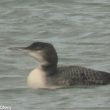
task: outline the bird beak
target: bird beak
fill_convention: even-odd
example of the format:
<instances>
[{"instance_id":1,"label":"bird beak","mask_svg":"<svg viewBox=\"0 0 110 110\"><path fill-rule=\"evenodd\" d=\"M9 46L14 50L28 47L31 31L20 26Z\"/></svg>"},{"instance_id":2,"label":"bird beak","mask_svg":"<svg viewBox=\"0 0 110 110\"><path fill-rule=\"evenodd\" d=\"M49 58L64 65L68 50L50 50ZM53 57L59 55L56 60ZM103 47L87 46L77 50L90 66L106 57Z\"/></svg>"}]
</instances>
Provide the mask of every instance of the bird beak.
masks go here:
<instances>
[{"instance_id":1,"label":"bird beak","mask_svg":"<svg viewBox=\"0 0 110 110\"><path fill-rule=\"evenodd\" d=\"M19 51L28 52L29 50L25 47L12 47L8 49L14 51Z\"/></svg>"}]
</instances>

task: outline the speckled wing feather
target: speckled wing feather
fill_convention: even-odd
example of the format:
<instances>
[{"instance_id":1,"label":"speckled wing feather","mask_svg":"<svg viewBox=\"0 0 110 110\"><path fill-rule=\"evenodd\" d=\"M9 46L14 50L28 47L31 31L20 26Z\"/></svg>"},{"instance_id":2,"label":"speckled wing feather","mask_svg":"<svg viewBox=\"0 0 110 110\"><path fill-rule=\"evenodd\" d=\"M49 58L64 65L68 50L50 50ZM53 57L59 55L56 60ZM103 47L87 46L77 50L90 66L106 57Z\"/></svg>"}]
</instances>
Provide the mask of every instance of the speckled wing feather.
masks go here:
<instances>
[{"instance_id":1,"label":"speckled wing feather","mask_svg":"<svg viewBox=\"0 0 110 110\"><path fill-rule=\"evenodd\" d=\"M72 66L66 67L67 66L63 67L59 67L58 70L58 71L56 75L55 79L58 79L54 82L60 85L65 85L69 86L76 85L100 85L109 84L110 82L110 73L105 72L101 71L98 71L86 68L79 66Z\"/></svg>"}]
</instances>

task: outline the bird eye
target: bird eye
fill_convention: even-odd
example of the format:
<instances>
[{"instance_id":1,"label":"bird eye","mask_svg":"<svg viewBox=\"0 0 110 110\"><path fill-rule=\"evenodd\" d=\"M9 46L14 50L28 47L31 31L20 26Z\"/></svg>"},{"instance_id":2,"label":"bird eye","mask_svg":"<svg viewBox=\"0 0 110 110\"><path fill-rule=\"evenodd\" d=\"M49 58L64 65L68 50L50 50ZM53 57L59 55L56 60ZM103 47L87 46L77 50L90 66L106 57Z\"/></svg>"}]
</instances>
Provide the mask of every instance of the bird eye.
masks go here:
<instances>
[{"instance_id":1,"label":"bird eye","mask_svg":"<svg viewBox=\"0 0 110 110\"><path fill-rule=\"evenodd\" d=\"M41 50L43 48L39 46L40 47L36 47L37 50Z\"/></svg>"}]
</instances>

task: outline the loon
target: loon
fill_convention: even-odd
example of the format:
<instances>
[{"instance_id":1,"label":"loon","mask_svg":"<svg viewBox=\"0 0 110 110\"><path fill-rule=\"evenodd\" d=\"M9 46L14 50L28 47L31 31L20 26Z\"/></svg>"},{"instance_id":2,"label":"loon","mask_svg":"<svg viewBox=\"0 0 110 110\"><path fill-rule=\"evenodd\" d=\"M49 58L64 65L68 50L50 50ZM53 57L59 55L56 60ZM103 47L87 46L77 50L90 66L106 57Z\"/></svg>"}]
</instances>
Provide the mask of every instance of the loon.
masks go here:
<instances>
[{"instance_id":1,"label":"loon","mask_svg":"<svg viewBox=\"0 0 110 110\"><path fill-rule=\"evenodd\" d=\"M83 86L92 85L105 85L110 84L110 73L102 71L95 70L88 68L87 68L80 66L75 65L71 66L65 66L59 67L57 66L58 60L57 52L56 51L54 47L51 43L41 42L35 42L30 45L31 46L25 47L15 47L14 49L18 50L22 50L28 53L39 62L39 63L38 67L33 70L32 70L27 79L27 82L29 87L34 89L41 88L50 88L50 89L66 87L72 87L76 85L80 86L85 85Z\"/></svg>"}]
</instances>

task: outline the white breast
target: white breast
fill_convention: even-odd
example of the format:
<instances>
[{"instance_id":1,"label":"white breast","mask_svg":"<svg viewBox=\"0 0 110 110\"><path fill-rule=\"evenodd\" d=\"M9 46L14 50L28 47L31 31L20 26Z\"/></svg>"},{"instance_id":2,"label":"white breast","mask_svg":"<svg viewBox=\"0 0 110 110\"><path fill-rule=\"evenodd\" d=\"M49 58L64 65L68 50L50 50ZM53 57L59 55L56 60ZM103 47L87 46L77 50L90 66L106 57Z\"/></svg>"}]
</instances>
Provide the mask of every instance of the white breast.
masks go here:
<instances>
[{"instance_id":1,"label":"white breast","mask_svg":"<svg viewBox=\"0 0 110 110\"><path fill-rule=\"evenodd\" d=\"M33 70L29 75L27 79L27 82L29 87L34 89L39 88L46 88L47 84L46 86L46 75L44 74L47 74L43 72L40 68L37 68Z\"/></svg>"},{"instance_id":2,"label":"white breast","mask_svg":"<svg viewBox=\"0 0 110 110\"><path fill-rule=\"evenodd\" d=\"M33 70L29 75L27 79L28 86L33 89L42 88L51 89L55 89L63 87L64 86L59 85L55 85L49 84L48 79L47 81L48 77L47 79L46 74L41 68L37 68Z\"/></svg>"}]
</instances>

